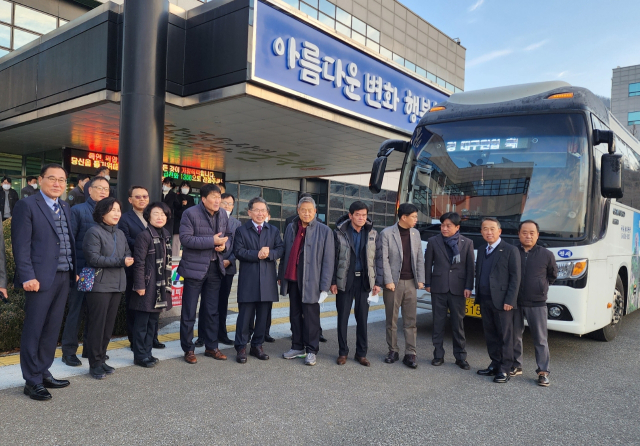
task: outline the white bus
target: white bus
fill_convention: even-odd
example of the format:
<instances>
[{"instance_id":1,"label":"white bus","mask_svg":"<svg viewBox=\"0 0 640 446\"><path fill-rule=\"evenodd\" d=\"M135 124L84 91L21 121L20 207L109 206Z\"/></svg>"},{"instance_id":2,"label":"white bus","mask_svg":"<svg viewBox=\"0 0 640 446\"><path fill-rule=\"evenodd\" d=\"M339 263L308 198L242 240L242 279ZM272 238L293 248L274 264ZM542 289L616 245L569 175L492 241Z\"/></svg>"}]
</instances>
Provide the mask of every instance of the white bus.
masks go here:
<instances>
[{"instance_id":1,"label":"white bus","mask_svg":"<svg viewBox=\"0 0 640 446\"><path fill-rule=\"evenodd\" d=\"M387 158L393 151L403 152L405 157L399 185L398 203L411 202L419 208L418 228L424 241L439 232L439 216L453 210L462 216L461 233L473 240L476 250L486 244L480 235L480 220L486 216L497 217L502 225L502 239L517 245L519 221L534 219L540 226L540 244L554 252L559 269L559 277L548 293L548 329L582 335L590 333L597 339L608 341L617 336L623 315L639 308L640 252L640 144L613 116L598 97L584 88L573 87L564 82L543 82L459 93L434 107L422 118L409 141L389 140L382 144L373 167L370 188L375 193L379 191ZM467 315L480 317L480 310L471 297L467 303ZM424 292L418 301L421 306L430 306L430 295Z\"/></svg>"}]
</instances>

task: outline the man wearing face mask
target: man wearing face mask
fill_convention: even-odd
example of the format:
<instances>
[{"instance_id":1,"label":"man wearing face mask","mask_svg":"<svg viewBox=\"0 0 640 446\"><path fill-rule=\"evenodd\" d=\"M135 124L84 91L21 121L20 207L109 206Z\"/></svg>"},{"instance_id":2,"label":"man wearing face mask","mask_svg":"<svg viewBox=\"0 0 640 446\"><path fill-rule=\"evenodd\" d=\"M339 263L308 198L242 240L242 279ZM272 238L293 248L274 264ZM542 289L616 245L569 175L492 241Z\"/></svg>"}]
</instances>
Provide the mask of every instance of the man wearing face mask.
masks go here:
<instances>
[{"instance_id":1,"label":"man wearing face mask","mask_svg":"<svg viewBox=\"0 0 640 446\"><path fill-rule=\"evenodd\" d=\"M179 192L177 195L176 208L172 210L173 218L173 225L172 254L176 257L180 255L180 248L179 231L182 215L185 210L195 205L194 198L190 195L191 191L191 187L189 181L182 181ZM166 229L170 229L168 225Z\"/></svg>"},{"instance_id":2,"label":"man wearing face mask","mask_svg":"<svg viewBox=\"0 0 640 446\"><path fill-rule=\"evenodd\" d=\"M162 182L162 201L168 206L172 213L171 219L168 219L165 227L169 232L173 232L174 220L174 215L178 207L180 207L180 203L178 200L178 195L172 190L175 186L172 181L170 177L165 177Z\"/></svg>"},{"instance_id":3,"label":"man wearing face mask","mask_svg":"<svg viewBox=\"0 0 640 446\"><path fill-rule=\"evenodd\" d=\"M11 187L11 178L5 177L1 180L2 188L2 192L0 192L0 211L2 215L2 221L12 217L13 210L14 206L19 199L18 193Z\"/></svg>"},{"instance_id":4,"label":"man wearing face mask","mask_svg":"<svg viewBox=\"0 0 640 446\"><path fill-rule=\"evenodd\" d=\"M100 166L96 171L96 177L103 177L109 183L111 178L110 175L110 170L105 166ZM110 186L109 191L109 197L116 198L116 191L115 187ZM88 188L85 187L84 190L85 201L89 197L89 193Z\"/></svg>"},{"instance_id":5,"label":"man wearing face mask","mask_svg":"<svg viewBox=\"0 0 640 446\"><path fill-rule=\"evenodd\" d=\"M78 178L78 182L76 187L70 191L68 195L67 200L71 207L85 202L85 190L88 186L90 179L88 175L84 174L79 174L77 178Z\"/></svg>"},{"instance_id":6,"label":"man wearing face mask","mask_svg":"<svg viewBox=\"0 0 640 446\"><path fill-rule=\"evenodd\" d=\"M35 194L37 190L38 185L37 182L37 177L33 176L29 176L25 179L27 180L27 184L21 191L21 198L25 198L27 197Z\"/></svg>"}]
</instances>

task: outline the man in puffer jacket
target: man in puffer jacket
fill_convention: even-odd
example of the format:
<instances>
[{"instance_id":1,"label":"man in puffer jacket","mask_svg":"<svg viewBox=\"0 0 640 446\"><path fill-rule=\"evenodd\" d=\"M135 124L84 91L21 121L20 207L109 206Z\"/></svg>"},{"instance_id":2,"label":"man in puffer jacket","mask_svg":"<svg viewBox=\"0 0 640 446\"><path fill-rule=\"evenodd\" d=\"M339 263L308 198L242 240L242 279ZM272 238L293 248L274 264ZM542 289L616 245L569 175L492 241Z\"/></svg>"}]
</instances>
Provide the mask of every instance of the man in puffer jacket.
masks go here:
<instances>
[{"instance_id":1,"label":"man in puffer jacket","mask_svg":"<svg viewBox=\"0 0 640 446\"><path fill-rule=\"evenodd\" d=\"M381 291L381 284L376 283L376 249L377 233L368 217L368 209L365 203L357 201L350 205L349 213L340 218L336 223L335 236L336 258L331 290L336 297L338 328L339 356L337 360L337 365L345 365L349 351L347 340L347 329L351 308L355 299L355 306L354 313L357 325L356 338L356 353L354 359L364 366L371 366L366 357L368 345L367 338L367 327L369 307L368 298L370 291L374 297Z\"/></svg>"}]
</instances>

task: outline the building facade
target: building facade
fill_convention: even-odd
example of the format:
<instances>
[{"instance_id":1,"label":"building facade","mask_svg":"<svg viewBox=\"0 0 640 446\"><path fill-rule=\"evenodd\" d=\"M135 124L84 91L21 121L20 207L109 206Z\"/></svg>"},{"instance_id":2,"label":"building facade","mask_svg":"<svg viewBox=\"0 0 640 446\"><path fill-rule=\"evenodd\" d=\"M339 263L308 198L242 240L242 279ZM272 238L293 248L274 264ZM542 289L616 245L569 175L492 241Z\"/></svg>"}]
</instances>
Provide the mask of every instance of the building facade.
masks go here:
<instances>
[{"instance_id":1,"label":"building facade","mask_svg":"<svg viewBox=\"0 0 640 446\"><path fill-rule=\"evenodd\" d=\"M640 65L634 65L636 66L620 67L613 69L611 99L611 111L618 120L638 139L640 139Z\"/></svg>"}]
</instances>

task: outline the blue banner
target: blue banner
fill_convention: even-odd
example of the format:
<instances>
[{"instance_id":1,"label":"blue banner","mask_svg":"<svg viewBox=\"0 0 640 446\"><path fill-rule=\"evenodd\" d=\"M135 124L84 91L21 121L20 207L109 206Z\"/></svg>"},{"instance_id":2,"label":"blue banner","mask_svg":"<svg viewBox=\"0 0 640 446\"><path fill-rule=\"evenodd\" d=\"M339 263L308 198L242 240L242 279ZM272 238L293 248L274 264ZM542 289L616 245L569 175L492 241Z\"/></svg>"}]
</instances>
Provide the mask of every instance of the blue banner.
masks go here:
<instances>
[{"instance_id":1,"label":"blue banner","mask_svg":"<svg viewBox=\"0 0 640 446\"><path fill-rule=\"evenodd\" d=\"M308 96L385 123L412 132L420 119L431 107L447 98L445 94L411 77L404 74L352 47L262 2L257 2L255 72L255 76Z\"/></svg>"}]
</instances>

